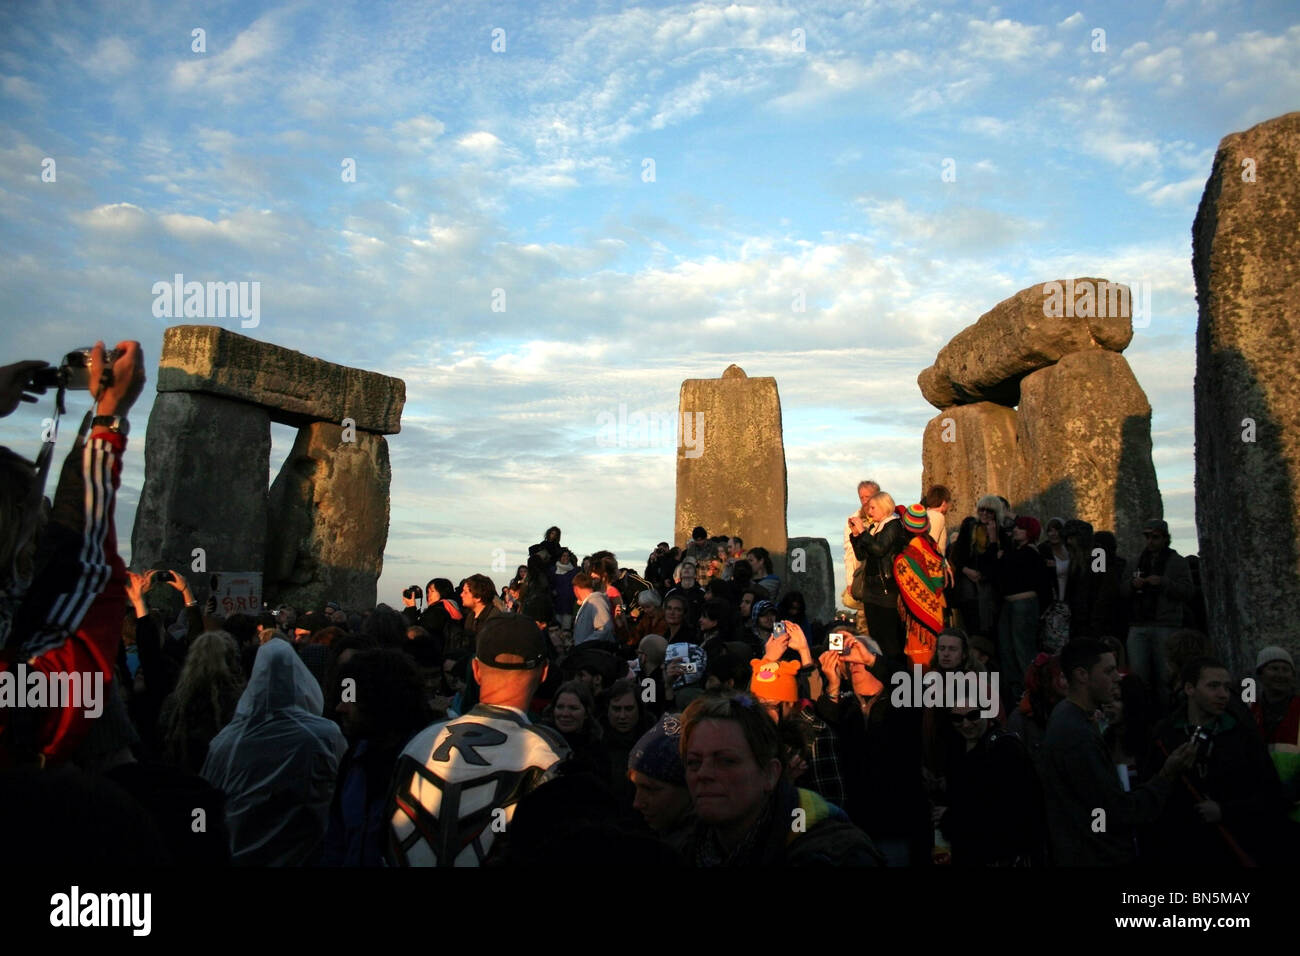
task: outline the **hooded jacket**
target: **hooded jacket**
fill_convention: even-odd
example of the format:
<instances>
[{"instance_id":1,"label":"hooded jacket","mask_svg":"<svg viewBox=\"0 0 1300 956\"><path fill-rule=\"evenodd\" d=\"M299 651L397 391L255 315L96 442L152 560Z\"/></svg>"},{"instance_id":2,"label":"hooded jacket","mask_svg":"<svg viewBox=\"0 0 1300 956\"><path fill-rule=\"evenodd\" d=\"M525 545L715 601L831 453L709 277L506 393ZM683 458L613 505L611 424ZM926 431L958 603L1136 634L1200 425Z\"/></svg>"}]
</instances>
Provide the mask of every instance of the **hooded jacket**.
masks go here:
<instances>
[{"instance_id":1,"label":"hooded jacket","mask_svg":"<svg viewBox=\"0 0 1300 956\"><path fill-rule=\"evenodd\" d=\"M233 865L292 866L312 863L324 837L338 768L347 744L336 723L321 716L324 700L320 686L288 642L272 640L259 648L251 677L230 723L212 741L201 775L227 795L226 821L230 836Z\"/></svg>"}]
</instances>

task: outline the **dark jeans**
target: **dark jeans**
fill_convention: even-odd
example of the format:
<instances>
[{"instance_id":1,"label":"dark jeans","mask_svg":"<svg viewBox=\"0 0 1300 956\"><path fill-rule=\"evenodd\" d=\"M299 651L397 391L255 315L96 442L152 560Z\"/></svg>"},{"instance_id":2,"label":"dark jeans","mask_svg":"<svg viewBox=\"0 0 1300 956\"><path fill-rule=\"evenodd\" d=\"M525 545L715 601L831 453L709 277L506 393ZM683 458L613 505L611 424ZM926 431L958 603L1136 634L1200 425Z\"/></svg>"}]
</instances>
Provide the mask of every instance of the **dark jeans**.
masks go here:
<instances>
[{"instance_id":1,"label":"dark jeans","mask_svg":"<svg viewBox=\"0 0 1300 956\"><path fill-rule=\"evenodd\" d=\"M894 657L901 656L903 652L903 632L901 620L896 605L887 606L865 603L864 608L869 636L879 645L885 657Z\"/></svg>"},{"instance_id":2,"label":"dark jeans","mask_svg":"<svg viewBox=\"0 0 1300 956\"><path fill-rule=\"evenodd\" d=\"M1025 676L1036 655L1039 609L1037 595L1025 599L1003 602L999 623L999 655L1001 659L1002 680L1007 683L1011 700L1018 701L1024 689Z\"/></svg>"}]
</instances>

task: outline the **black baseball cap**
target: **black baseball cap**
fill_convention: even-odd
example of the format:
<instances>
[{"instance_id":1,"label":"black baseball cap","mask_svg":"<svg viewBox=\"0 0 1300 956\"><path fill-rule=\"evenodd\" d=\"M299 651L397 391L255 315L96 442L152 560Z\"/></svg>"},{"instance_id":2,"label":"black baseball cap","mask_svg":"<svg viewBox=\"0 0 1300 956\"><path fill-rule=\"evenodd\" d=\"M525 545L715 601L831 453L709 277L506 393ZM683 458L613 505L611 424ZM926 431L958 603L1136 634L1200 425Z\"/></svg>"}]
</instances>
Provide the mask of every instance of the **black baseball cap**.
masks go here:
<instances>
[{"instance_id":1,"label":"black baseball cap","mask_svg":"<svg viewBox=\"0 0 1300 956\"><path fill-rule=\"evenodd\" d=\"M532 669L542 666L546 661L546 635L531 618L513 614L505 614L488 618L483 624L476 637L476 658L487 666L502 669ZM498 662L497 658L503 655L510 655L522 658L522 662Z\"/></svg>"}]
</instances>

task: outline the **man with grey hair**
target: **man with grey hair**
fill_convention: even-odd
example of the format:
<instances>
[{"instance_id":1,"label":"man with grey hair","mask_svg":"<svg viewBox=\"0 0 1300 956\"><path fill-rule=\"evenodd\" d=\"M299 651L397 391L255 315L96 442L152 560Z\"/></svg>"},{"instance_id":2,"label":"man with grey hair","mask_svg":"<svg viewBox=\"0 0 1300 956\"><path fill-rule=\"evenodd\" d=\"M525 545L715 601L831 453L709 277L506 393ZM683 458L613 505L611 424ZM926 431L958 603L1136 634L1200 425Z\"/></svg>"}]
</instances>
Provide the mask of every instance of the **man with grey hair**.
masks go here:
<instances>
[{"instance_id":1,"label":"man with grey hair","mask_svg":"<svg viewBox=\"0 0 1300 956\"><path fill-rule=\"evenodd\" d=\"M862 602L854 598L852 594L853 579L859 564L851 542L851 537L855 532L855 520L865 523L867 519L867 501L880 490L880 485L872 480L864 480L859 482L857 489L861 508L847 519L843 539L844 548L845 586L842 597L846 606L858 612L859 633L865 628L865 619Z\"/></svg>"}]
</instances>

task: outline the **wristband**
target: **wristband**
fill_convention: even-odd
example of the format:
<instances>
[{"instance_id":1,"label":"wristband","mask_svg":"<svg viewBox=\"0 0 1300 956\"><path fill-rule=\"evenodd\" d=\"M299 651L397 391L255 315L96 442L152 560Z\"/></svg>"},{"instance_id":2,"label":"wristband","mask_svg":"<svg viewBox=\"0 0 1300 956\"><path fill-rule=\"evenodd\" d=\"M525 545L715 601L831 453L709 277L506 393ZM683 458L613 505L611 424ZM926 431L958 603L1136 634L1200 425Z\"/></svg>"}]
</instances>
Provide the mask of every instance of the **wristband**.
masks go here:
<instances>
[{"instance_id":1,"label":"wristband","mask_svg":"<svg viewBox=\"0 0 1300 956\"><path fill-rule=\"evenodd\" d=\"M92 418L92 427L98 427L103 428L126 437L129 433L129 422L125 416L115 415L97 415Z\"/></svg>"}]
</instances>

